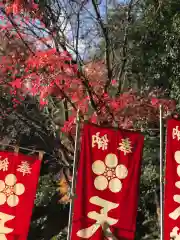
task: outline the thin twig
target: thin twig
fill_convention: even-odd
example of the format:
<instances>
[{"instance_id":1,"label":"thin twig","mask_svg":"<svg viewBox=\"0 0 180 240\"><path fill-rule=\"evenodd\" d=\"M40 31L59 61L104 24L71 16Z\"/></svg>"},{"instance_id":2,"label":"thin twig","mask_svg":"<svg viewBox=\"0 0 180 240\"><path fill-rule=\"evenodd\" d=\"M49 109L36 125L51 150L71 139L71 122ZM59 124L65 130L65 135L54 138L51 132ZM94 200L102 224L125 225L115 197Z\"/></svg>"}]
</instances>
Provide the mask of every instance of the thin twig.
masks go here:
<instances>
[{"instance_id":1,"label":"thin twig","mask_svg":"<svg viewBox=\"0 0 180 240\"><path fill-rule=\"evenodd\" d=\"M7 18L11 23L12 25L15 29L18 35L23 43L32 54L34 55L34 53L27 43L23 38L20 32L19 32L17 24L13 21L11 17L6 13L4 9L0 8L1 11Z\"/></svg>"},{"instance_id":2,"label":"thin twig","mask_svg":"<svg viewBox=\"0 0 180 240\"><path fill-rule=\"evenodd\" d=\"M128 30L131 19L131 12L133 4L133 1L135 0L131 0L128 6L127 17L127 24L125 28L123 44L122 49L122 62L120 71L118 75L118 79L119 81L117 94L118 96L121 92L122 86L125 84L122 84L121 80L127 61L127 51L128 35Z\"/></svg>"},{"instance_id":3,"label":"thin twig","mask_svg":"<svg viewBox=\"0 0 180 240\"><path fill-rule=\"evenodd\" d=\"M112 71L110 59L110 43L108 33L107 26L106 28L101 17L97 4L95 0L92 0L92 4L97 17L97 20L101 28L102 32L104 36L105 42L105 46L106 60L106 64L108 75L108 80L106 81L105 88L105 92L106 94L111 83L112 77Z\"/></svg>"}]
</instances>

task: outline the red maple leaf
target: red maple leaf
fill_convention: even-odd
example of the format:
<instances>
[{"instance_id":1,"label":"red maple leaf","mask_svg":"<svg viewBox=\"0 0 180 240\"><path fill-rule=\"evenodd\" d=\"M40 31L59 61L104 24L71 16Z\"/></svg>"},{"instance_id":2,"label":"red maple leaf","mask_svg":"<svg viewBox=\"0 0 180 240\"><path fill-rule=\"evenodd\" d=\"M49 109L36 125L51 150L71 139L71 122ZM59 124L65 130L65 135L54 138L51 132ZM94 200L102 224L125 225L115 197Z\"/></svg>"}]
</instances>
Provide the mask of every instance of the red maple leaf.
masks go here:
<instances>
[{"instance_id":1,"label":"red maple leaf","mask_svg":"<svg viewBox=\"0 0 180 240\"><path fill-rule=\"evenodd\" d=\"M10 82L10 85L14 88L21 89L22 83L21 79L20 78L16 78L14 81Z\"/></svg>"}]
</instances>

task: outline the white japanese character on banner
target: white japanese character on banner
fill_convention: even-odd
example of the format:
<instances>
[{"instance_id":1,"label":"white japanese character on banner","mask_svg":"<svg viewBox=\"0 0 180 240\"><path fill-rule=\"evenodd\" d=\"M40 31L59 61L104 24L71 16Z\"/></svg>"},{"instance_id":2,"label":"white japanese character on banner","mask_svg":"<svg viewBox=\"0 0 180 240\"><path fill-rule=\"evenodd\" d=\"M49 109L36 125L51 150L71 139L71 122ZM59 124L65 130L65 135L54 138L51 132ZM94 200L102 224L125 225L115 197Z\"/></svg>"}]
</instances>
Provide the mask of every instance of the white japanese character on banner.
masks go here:
<instances>
[{"instance_id":1,"label":"white japanese character on banner","mask_svg":"<svg viewBox=\"0 0 180 240\"><path fill-rule=\"evenodd\" d=\"M97 196L94 196L90 198L90 203L102 207L102 208L99 213L95 211L92 211L87 214L87 216L91 219L96 221L93 225L87 228L79 230L77 233L77 236L83 238L87 238L85 239L92 237L101 226L104 233L104 236L108 239L114 240L118 240L117 239L112 233L109 227L117 223L119 219L115 219L108 216L108 212L112 210L112 209L116 209L119 205L119 204L108 201L101 198Z\"/></svg>"},{"instance_id":2,"label":"white japanese character on banner","mask_svg":"<svg viewBox=\"0 0 180 240\"><path fill-rule=\"evenodd\" d=\"M178 220L177 219L180 215L180 206L178 207L174 210L174 211L169 214L169 217L174 220ZM180 204L180 195L174 195L173 198L174 201Z\"/></svg>"},{"instance_id":3,"label":"white japanese character on banner","mask_svg":"<svg viewBox=\"0 0 180 240\"><path fill-rule=\"evenodd\" d=\"M119 147L117 149L123 152L124 154L125 155L132 152L131 140L130 142L129 138L124 138L126 139L122 139L121 143L119 143Z\"/></svg>"},{"instance_id":4,"label":"white japanese character on banner","mask_svg":"<svg viewBox=\"0 0 180 240\"><path fill-rule=\"evenodd\" d=\"M106 150L107 149L109 140L108 141L107 134L105 134L105 135L101 137L99 136L100 134L100 132L97 132L96 135L92 135L92 147L95 147L97 143L98 149Z\"/></svg>"},{"instance_id":5,"label":"white japanese character on banner","mask_svg":"<svg viewBox=\"0 0 180 240\"><path fill-rule=\"evenodd\" d=\"M6 235L7 234L11 233L11 231L12 233L14 229L7 227L5 227L5 223L15 218L15 216L6 214L1 212L0 213L0 240L7 240Z\"/></svg>"},{"instance_id":6,"label":"white japanese character on banner","mask_svg":"<svg viewBox=\"0 0 180 240\"><path fill-rule=\"evenodd\" d=\"M171 233L170 234L170 239L175 240L180 240L180 233L178 233L179 229L178 227L174 227Z\"/></svg>"},{"instance_id":7,"label":"white japanese character on banner","mask_svg":"<svg viewBox=\"0 0 180 240\"><path fill-rule=\"evenodd\" d=\"M92 170L97 176L94 181L94 184L95 188L101 191L105 190L105 189L109 188L110 191L115 193L120 192L122 188L122 184L121 179L125 179L126 178L128 174L128 170L125 165L121 164L118 165L118 160L116 155L111 153L106 155L105 162L100 160L96 160L92 165Z\"/></svg>"},{"instance_id":8,"label":"white japanese character on banner","mask_svg":"<svg viewBox=\"0 0 180 240\"><path fill-rule=\"evenodd\" d=\"M9 163L8 158L4 158L3 160L0 160L0 166L0 170L5 171L9 170L8 169L8 167ZM0 159L2 158L0 155Z\"/></svg>"},{"instance_id":9,"label":"white japanese character on banner","mask_svg":"<svg viewBox=\"0 0 180 240\"><path fill-rule=\"evenodd\" d=\"M18 167L17 171L21 172L23 175L24 176L27 174L31 174L31 170L30 165L27 161L22 161L20 165L18 165Z\"/></svg>"},{"instance_id":10,"label":"white japanese character on banner","mask_svg":"<svg viewBox=\"0 0 180 240\"><path fill-rule=\"evenodd\" d=\"M174 210L174 211L169 214L169 217L174 220L178 220L177 219L180 215L180 206L178 207ZM174 158L177 163L180 164L180 155L180 151L176 151L174 155ZM174 195L173 198L174 201L180 204L180 195ZM177 181L175 184L176 187L180 189L180 181ZM177 168L177 173L180 177L180 165Z\"/></svg>"},{"instance_id":11,"label":"white japanese character on banner","mask_svg":"<svg viewBox=\"0 0 180 240\"><path fill-rule=\"evenodd\" d=\"M177 137L178 142L180 139L180 132L178 128L180 127L178 126L175 127L177 128L173 128L172 135L173 139L175 139Z\"/></svg>"},{"instance_id":12,"label":"white japanese character on banner","mask_svg":"<svg viewBox=\"0 0 180 240\"><path fill-rule=\"evenodd\" d=\"M7 201L8 206L13 207L17 206L19 202L19 197L17 197L21 195L25 192L25 188L23 184L21 183L16 183L17 181L17 179L15 175L13 174L8 174L5 178L5 180L0 180L0 205L2 205L6 203Z\"/></svg>"}]
</instances>

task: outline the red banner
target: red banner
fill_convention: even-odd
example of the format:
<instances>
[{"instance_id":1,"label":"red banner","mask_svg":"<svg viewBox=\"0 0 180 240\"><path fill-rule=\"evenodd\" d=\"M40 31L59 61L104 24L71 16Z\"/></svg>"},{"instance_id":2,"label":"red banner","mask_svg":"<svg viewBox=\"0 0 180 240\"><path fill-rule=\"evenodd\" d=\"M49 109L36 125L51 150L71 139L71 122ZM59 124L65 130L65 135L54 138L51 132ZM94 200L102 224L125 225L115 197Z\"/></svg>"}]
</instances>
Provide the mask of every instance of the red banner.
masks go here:
<instances>
[{"instance_id":1,"label":"red banner","mask_svg":"<svg viewBox=\"0 0 180 240\"><path fill-rule=\"evenodd\" d=\"M173 119L167 121L167 133L166 156L166 165L165 188L165 198L164 221L164 225L165 223L164 230L164 239L167 240L173 239L176 240L180 239L180 121Z\"/></svg>"},{"instance_id":2,"label":"red banner","mask_svg":"<svg viewBox=\"0 0 180 240\"><path fill-rule=\"evenodd\" d=\"M116 129L102 128L89 124L85 124L82 138L80 162L78 171L76 192L77 196L75 200L72 233L71 240L82 239L88 239L95 240L110 239L127 240L134 239L134 233L135 233L137 209L140 169L141 157L143 145L143 136L138 133L127 131L121 131Z\"/></svg>"},{"instance_id":3,"label":"red banner","mask_svg":"<svg viewBox=\"0 0 180 240\"><path fill-rule=\"evenodd\" d=\"M23 240L27 239L32 210L34 203L40 168L40 160L36 159L32 157L21 154L16 155L15 153L5 152L0 152L0 240Z\"/></svg>"}]
</instances>

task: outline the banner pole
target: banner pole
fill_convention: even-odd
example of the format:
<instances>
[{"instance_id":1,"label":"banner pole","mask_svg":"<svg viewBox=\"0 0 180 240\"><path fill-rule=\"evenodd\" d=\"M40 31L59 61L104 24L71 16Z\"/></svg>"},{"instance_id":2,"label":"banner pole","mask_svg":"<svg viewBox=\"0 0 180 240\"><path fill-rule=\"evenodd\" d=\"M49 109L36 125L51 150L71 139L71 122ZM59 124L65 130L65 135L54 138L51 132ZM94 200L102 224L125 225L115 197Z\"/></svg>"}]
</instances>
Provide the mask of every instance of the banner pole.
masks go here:
<instances>
[{"instance_id":1,"label":"banner pole","mask_svg":"<svg viewBox=\"0 0 180 240\"><path fill-rule=\"evenodd\" d=\"M162 106L160 103L159 110L160 114L159 118L160 128L160 240L164 240L164 211L163 206L164 200L163 195L164 197L163 192L163 111Z\"/></svg>"},{"instance_id":2,"label":"banner pole","mask_svg":"<svg viewBox=\"0 0 180 240\"><path fill-rule=\"evenodd\" d=\"M80 127L80 120L79 113L79 109L78 109L76 117L76 126L75 143L74 154L73 167L72 182L70 196L70 205L69 214L68 231L67 240L70 240L71 238L72 224L73 216L74 204L76 181L77 163L78 143Z\"/></svg>"}]
</instances>

